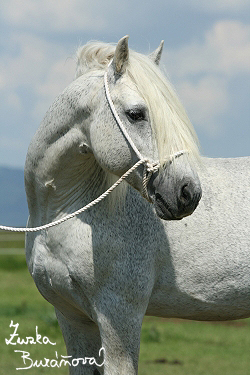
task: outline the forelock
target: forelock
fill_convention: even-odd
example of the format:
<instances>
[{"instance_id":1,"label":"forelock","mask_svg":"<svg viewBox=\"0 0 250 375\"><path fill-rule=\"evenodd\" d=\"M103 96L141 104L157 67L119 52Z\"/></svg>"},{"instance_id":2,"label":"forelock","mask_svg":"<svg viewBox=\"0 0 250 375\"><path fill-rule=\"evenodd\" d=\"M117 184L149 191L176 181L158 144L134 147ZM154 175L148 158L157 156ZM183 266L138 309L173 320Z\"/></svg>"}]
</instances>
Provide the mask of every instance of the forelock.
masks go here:
<instances>
[{"instance_id":1,"label":"forelock","mask_svg":"<svg viewBox=\"0 0 250 375\"><path fill-rule=\"evenodd\" d=\"M85 45L77 50L76 57L77 60L76 77L77 78L91 70L103 70L114 56L115 49L115 45L99 42L90 42Z\"/></svg>"},{"instance_id":2,"label":"forelock","mask_svg":"<svg viewBox=\"0 0 250 375\"><path fill-rule=\"evenodd\" d=\"M192 157L199 158L198 141L192 125L175 91L165 76L154 62L146 56L130 50L129 61L126 74L136 86L139 93L145 101L148 107L153 130L157 143L160 162L163 164L172 154L181 150L187 150ZM92 70L105 70L110 61L114 57L115 49L115 45L98 42L90 42L78 49L76 56L77 60L76 78Z\"/></svg>"}]
</instances>

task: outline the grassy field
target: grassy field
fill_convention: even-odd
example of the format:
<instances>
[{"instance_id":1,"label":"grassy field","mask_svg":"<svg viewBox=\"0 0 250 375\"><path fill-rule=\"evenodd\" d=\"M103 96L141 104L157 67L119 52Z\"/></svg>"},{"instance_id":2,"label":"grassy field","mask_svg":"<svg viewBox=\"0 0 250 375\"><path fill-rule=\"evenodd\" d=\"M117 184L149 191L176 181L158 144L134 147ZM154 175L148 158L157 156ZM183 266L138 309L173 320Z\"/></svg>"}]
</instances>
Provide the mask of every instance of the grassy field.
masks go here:
<instances>
[{"instance_id":1,"label":"grassy field","mask_svg":"<svg viewBox=\"0 0 250 375\"><path fill-rule=\"evenodd\" d=\"M61 355L66 355L65 345L55 317L53 307L40 296L28 272L23 249L24 245L24 236L19 234L12 234L0 232L0 288L1 292L0 305L0 375L11 375L20 373L36 375L41 374L66 375L69 371L63 367L59 368L43 367L28 369L17 372L15 368L27 367L32 363L27 358L25 366L20 353L13 350L25 351L30 353L30 358L34 361L46 358L55 359L57 351L59 359ZM142 327L139 375L231 375L250 375L250 319L224 323L206 323L175 320L166 320L150 317L146 317ZM9 326L12 320L14 324L19 323L18 332L21 338L28 336L36 337L36 325L40 335L48 337L51 342L56 342L55 346L48 344L24 345L6 345L5 339L10 339L10 334L14 333L14 328Z\"/></svg>"}]
</instances>

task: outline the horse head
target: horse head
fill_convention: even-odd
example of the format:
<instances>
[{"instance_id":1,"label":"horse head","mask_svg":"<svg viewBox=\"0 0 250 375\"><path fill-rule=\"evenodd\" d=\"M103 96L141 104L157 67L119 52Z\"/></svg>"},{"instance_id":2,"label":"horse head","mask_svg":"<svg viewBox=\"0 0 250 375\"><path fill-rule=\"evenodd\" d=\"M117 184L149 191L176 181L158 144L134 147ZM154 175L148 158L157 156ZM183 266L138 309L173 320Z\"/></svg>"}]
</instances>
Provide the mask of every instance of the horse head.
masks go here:
<instances>
[{"instance_id":1,"label":"horse head","mask_svg":"<svg viewBox=\"0 0 250 375\"><path fill-rule=\"evenodd\" d=\"M87 150L93 154L98 164L106 171L119 177L141 158L158 165L159 169L153 173L147 184L147 195L143 189L143 176L146 167L142 165L128 177L127 182L155 205L157 215L163 219L179 219L192 213L198 204L201 196L201 188L198 176L195 170L193 161L198 155L195 133L174 91L158 67L159 62L162 51L163 43L148 57L129 50L127 35L118 42L116 47L104 45L87 45L79 52L78 75L82 74L81 70L87 61L92 70L92 75L100 75L100 66L106 76L106 85L102 85L91 100L92 114L92 121L88 130L88 139ZM178 152L184 148L185 152Z\"/></svg>"}]
</instances>

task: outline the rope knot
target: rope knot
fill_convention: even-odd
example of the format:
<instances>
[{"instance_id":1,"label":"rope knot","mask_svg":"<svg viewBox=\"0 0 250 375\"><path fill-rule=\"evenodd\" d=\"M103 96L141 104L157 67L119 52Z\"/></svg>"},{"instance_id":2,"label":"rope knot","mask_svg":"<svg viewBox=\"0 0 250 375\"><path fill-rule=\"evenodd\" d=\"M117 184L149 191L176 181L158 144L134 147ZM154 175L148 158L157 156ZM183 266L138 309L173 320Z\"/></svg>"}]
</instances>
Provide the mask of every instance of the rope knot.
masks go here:
<instances>
[{"instance_id":1,"label":"rope knot","mask_svg":"<svg viewBox=\"0 0 250 375\"><path fill-rule=\"evenodd\" d=\"M160 166L160 163L158 162L151 162L147 159L144 159L144 169L142 183L143 191L143 195L151 204L152 202L148 194L147 187L149 181L153 173L157 172Z\"/></svg>"},{"instance_id":2,"label":"rope knot","mask_svg":"<svg viewBox=\"0 0 250 375\"><path fill-rule=\"evenodd\" d=\"M149 162L149 160L146 160L145 162L148 174L149 173L154 173L159 169L160 165L160 163L156 162Z\"/></svg>"}]
</instances>

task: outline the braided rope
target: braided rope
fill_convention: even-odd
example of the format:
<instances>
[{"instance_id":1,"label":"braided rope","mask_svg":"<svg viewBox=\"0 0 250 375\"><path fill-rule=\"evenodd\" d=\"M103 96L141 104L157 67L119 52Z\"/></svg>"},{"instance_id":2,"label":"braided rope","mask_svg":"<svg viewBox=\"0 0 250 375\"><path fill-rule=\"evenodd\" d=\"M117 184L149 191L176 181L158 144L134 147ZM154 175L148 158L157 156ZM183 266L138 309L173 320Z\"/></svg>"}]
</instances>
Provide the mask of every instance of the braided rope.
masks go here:
<instances>
[{"instance_id":1,"label":"braided rope","mask_svg":"<svg viewBox=\"0 0 250 375\"><path fill-rule=\"evenodd\" d=\"M123 123L116 109L113 101L111 96L108 81L108 71L105 71L104 76L104 85L106 97L111 111L122 133L127 140L129 144L133 149L139 159L143 159L143 157L131 138L123 124ZM110 63L109 63L108 67L112 64L112 59Z\"/></svg>"}]
</instances>

